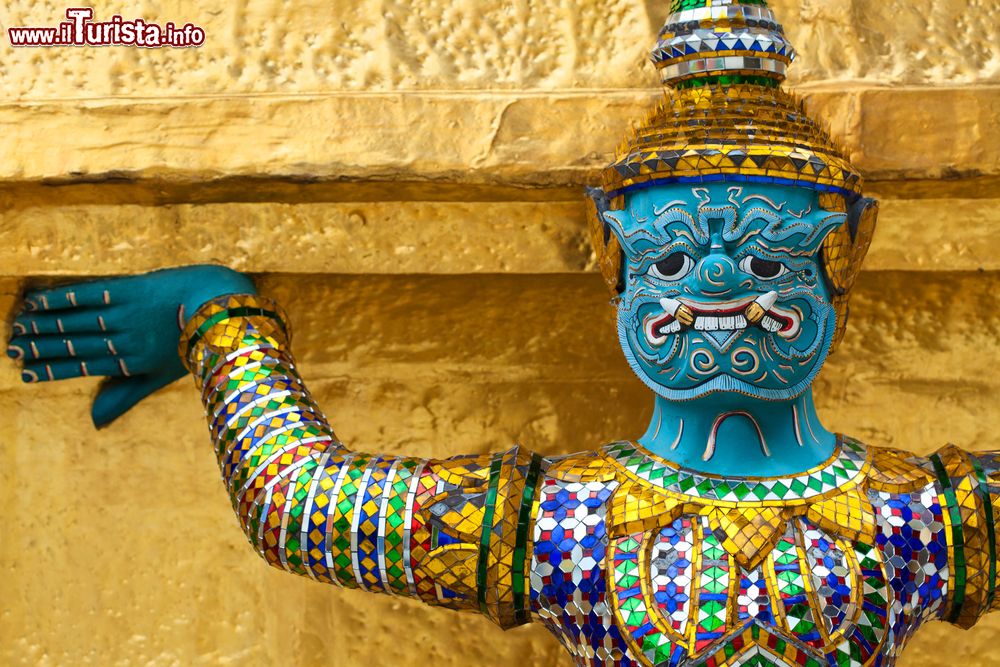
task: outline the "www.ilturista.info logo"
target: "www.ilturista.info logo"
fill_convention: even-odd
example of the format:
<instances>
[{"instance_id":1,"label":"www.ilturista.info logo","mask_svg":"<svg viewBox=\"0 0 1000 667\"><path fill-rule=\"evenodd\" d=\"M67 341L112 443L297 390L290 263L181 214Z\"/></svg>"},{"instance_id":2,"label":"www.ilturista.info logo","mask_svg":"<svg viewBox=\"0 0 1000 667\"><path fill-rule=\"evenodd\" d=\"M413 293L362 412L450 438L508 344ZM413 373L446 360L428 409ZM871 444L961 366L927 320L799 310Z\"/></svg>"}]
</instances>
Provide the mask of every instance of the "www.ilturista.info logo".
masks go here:
<instances>
[{"instance_id":1,"label":"www.ilturista.info logo","mask_svg":"<svg viewBox=\"0 0 1000 667\"><path fill-rule=\"evenodd\" d=\"M66 10L67 21L60 22L57 27L12 27L7 29L11 44L16 47L83 46L132 46L148 48L175 47L180 48L201 46L205 41L205 29L187 22L180 28L170 21L162 25L140 19L126 20L117 14L107 21L93 21L94 13L92 8L70 8Z\"/></svg>"}]
</instances>

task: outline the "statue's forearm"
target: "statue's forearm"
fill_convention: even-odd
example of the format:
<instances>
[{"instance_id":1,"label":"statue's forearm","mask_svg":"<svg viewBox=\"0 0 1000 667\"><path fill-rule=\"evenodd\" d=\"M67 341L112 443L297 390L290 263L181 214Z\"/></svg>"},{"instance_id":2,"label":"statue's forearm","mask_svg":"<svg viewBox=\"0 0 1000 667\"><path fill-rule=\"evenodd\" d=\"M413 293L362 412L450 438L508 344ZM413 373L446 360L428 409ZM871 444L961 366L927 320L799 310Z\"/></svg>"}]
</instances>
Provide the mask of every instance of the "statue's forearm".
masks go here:
<instances>
[{"instance_id":1,"label":"statue's forearm","mask_svg":"<svg viewBox=\"0 0 1000 667\"><path fill-rule=\"evenodd\" d=\"M269 300L247 295L222 297L205 304L190 320L181 339L181 355L199 384L220 468L244 532L259 554L272 566L335 585L417 597L431 604L484 611L505 626L526 620L527 597L512 592L524 590L528 530L518 528L529 517L541 460L514 451L504 454L439 461L365 454L348 450L340 442L303 385L290 354L287 322L279 307ZM483 540L483 523L491 525L491 540Z\"/></svg>"},{"instance_id":2,"label":"statue's forearm","mask_svg":"<svg viewBox=\"0 0 1000 667\"><path fill-rule=\"evenodd\" d=\"M247 536L269 564L305 573L299 553L289 560L288 500L294 500L306 480L321 475L320 462L327 466L333 456L340 460L340 447L333 433L295 373L287 349L288 336L282 315L275 310L250 313L263 302L244 297L228 297L205 304L190 321L181 340L181 355L199 385L223 479ZM276 518L278 534L271 524Z\"/></svg>"},{"instance_id":3,"label":"statue's forearm","mask_svg":"<svg viewBox=\"0 0 1000 667\"><path fill-rule=\"evenodd\" d=\"M249 297L228 297L208 303L192 318L181 341L182 352L200 387L222 476L245 533L258 552L271 565L319 580L343 585L382 588L388 583L401 592L411 589L408 568L393 569L394 577L389 577L389 564L403 558L401 553L385 553L372 565L365 556L377 551L360 525L362 518L378 522L386 517L357 502L359 495L378 506L388 503L387 512L406 502L420 474L421 462L372 457L348 451L342 446L301 381L288 348L288 333L284 315L275 304ZM399 535L393 542L401 542L410 535Z\"/></svg>"}]
</instances>

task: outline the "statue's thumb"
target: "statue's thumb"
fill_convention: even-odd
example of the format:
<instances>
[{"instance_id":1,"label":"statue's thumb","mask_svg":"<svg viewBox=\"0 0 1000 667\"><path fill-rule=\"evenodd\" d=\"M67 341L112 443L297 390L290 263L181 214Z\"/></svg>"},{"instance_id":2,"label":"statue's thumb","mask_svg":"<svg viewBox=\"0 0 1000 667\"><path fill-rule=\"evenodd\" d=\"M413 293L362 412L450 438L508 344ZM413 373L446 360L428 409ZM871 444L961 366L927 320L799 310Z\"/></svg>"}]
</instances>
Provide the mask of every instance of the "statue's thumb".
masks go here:
<instances>
[{"instance_id":1,"label":"statue's thumb","mask_svg":"<svg viewBox=\"0 0 1000 667\"><path fill-rule=\"evenodd\" d=\"M167 375L141 375L132 377L118 378L111 378L103 382L92 406L91 414L94 425L99 429L108 425L129 410L146 397L178 378Z\"/></svg>"}]
</instances>

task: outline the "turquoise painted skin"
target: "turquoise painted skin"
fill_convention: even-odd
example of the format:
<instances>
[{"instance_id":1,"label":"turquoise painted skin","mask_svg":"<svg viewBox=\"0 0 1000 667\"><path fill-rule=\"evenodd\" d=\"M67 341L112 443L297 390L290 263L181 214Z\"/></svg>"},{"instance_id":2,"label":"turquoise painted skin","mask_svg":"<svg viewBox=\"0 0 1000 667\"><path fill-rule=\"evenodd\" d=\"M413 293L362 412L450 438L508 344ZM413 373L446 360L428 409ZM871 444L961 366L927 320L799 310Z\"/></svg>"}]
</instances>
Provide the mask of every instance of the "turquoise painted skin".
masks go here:
<instances>
[{"instance_id":1,"label":"turquoise painted skin","mask_svg":"<svg viewBox=\"0 0 1000 667\"><path fill-rule=\"evenodd\" d=\"M618 310L619 341L634 372L658 394L651 425L638 442L654 453L700 471L728 475L782 475L809 469L832 455L836 437L820 425L809 388L827 355L835 328L835 314L817 255L826 234L846 222L846 214L822 210L817 191L798 187L718 183L704 186L680 185L659 186L627 195L624 210L604 213L624 252L623 291ZM749 322L745 310L756 300L768 314L756 324ZM695 318L689 327L670 314L682 303Z\"/></svg>"},{"instance_id":2,"label":"turquoise painted skin","mask_svg":"<svg viewBox=\"0 0 1000 667\"><path fill-rule=\"evenodd\" d=\"M817 193L803 187L721 184L694 188L689 185L660 186L628 195L626 210L606 214L625 251L624 288L618 315L620 342L634 372L657 393L654 415L640 443L654 453L705 472L734 475L782 475L808 469L831 456L836 440L818 421L809 388L828 351L836 320L817 256L825 234L846 221L846 215L821 210ZM220 266L192 266L123 278L90 282L25 294L25 310L16 317L8 355L22 361L25 382L66 379L86 374L109 377L91 408L97 427L110 423L148 395L184 375L176 350L182 324L204 301L226 294L255 292L249 278ZM763 297L770 318L756 325L738 320L751 301ZM683 326L667 312L679 302L695 315L695 326ZM716 329L700 330L716 313Z\"/></svg>"},{"instance_id":3,"label":"turquoise painted skin","mask_svg":"<svg viewBox=\"0 0 1000 667\"><path fill-rule=\"evenodd\" d=\"M92 419L98 428L108 425L150 394L186 375L177 350L182 327L200 305L215 297L233 293L255 293L254 285L248 277L224 267L202 265L158 271L136 276L95 281L27 292L24 296L24 307L12 324L14 335L7 349L7 355L22 363L22 380L26 382L58 380L88 375L110 378L102 386L92 406Z\"/></svg>"}]
</instances>

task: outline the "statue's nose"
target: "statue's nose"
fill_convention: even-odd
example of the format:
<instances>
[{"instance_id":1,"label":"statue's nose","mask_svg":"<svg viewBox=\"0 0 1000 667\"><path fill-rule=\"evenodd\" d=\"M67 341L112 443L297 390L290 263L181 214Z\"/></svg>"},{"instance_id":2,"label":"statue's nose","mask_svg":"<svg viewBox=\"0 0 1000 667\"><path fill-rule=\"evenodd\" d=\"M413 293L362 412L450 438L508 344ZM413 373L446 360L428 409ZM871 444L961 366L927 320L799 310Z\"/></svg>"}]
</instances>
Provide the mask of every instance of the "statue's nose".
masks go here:
<instances>
[{"instance_id":1,"label":"statue's nose","mask_svg":"<svg viewBox=\"0 0 1000 667\"><path fill-rule=\"evenodd\" d=\"M713 246L713 251L699 261L695 268L695 273L700 291L707 295L716 297L728 295L738 287L737 267L734 261L726 254L724 250Z\"/></svg>"}]
</instances>

